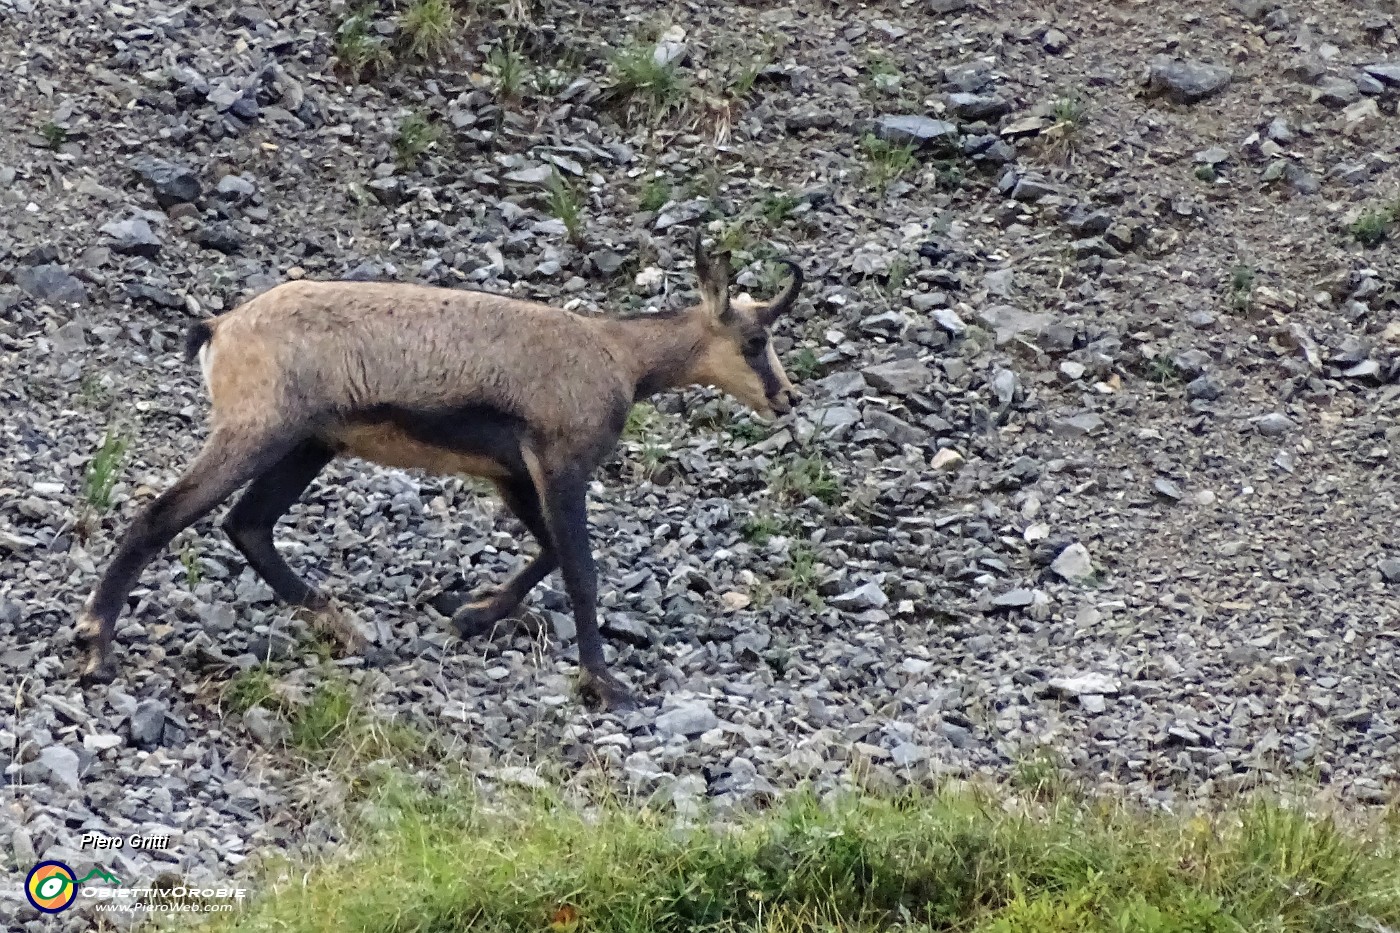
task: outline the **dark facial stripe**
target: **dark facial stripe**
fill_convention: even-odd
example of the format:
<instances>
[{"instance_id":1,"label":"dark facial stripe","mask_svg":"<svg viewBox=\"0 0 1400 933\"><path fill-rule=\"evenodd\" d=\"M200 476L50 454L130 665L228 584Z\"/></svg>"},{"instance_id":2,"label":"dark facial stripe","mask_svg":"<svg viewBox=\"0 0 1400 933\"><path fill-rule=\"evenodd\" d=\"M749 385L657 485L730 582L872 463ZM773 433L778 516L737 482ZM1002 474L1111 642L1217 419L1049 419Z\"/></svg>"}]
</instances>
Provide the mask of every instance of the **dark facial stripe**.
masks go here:
<instances>
[{"instance_id":1,"label":"dark facial stripe","mask_svg":"<svg viewBox=\"0 0 1400 933\"><path fill-rule=\"evenodd\" d=\"M748 358L748 363L760 380L766 397L773 398L780 392L781 388L778 378L771 365L765 345L763 354L755 358Z\"/></svg>"}]
</instances>

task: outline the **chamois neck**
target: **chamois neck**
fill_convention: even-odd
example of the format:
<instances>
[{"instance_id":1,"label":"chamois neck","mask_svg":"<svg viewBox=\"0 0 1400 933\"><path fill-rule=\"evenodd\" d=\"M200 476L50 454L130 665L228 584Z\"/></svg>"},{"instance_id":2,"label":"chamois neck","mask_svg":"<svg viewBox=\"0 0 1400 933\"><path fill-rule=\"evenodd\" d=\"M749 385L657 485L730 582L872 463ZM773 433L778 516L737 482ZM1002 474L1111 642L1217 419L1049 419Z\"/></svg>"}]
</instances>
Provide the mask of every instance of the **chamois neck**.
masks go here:
<instances>
[{"instance_id":1,"label":"chamois neck","mask_svg":"<svg viewBox=\"0 0 1400 933\"><path fill-rule=\"evenodd\" d=\"M634 400L640 401L664 390L680 387L689 383L704 336L699 321L692 315L682 313L674 315L654 316L606 320L605 331L621 359L629 368L628 376L635 387Z\"/></svg>"}]
</instances>

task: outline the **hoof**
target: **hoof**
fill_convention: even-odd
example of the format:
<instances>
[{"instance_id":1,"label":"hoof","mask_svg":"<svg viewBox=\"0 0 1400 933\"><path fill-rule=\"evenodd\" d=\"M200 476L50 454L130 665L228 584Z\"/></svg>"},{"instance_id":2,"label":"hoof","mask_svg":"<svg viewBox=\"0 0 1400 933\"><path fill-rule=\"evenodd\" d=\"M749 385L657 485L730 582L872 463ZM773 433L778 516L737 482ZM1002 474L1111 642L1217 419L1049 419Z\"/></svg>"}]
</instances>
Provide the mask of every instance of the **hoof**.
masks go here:
<instances>
[{"instance_id":1,"label":"hoof","mask_svg":"<svg viewBox=\"0 0 1400 933\"><path fill-rule=\"evenodd\" d=\"M312 589L301 599L294 604L297 607L316 613L325 612L331 608L331 601L329 596L318 590Z\"/></svg>"},{"instance_id":2,"label":"hoof","mask_svg":"<svg viewBox=\"0 0 1400 933\"><path fill-rule=\"evenodd\" d=\"M93 649L89 654L79 675L79 683L83 686L92 686L110 684L116 679L117 667L115 660L111 655L103 655Z\"/></svg>"},{"instance_id":3,"label":"hoof","mask_svg":"<svg viewBox=\"0 0 1400 933\"><path fill-rule=\"evenodd\" d=\"M439 614L450 619L454 617L461 608L466 605L468 598L465 594L454 591L443 591L427 601L427 605Z\"/></svg>"},{"instance_id":4,"label":"hoof","mask_svg":"<svg viewBox=\"0 0 1400 933\"><path fill-rule=\"evenodd\" d=\"M579 688L584 698L598 706L604 712L621 713L635 710L638 705L635 695L619 681L610 674L599 674L586 672L581 673Z\"/></svg>"},{"instance_id":5,"label":"hoof","mask_svg":"<svg viewBox=\"0 0 1400 933\"><path fill-rule=\"evenodd\" d=\"M494 609L489 599L463 605L450 614L452 626L459 636L465 640L473 639L488 633L504 615Z\"/></svg>"}]
</instances>

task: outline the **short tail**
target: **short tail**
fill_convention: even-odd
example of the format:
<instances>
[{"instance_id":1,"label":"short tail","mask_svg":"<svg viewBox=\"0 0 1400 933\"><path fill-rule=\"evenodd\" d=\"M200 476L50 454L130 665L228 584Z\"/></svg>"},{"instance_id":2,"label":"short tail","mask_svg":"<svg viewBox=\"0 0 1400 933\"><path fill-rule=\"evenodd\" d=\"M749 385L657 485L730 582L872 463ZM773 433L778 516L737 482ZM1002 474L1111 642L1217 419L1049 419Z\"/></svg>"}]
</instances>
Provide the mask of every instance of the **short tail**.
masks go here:
<instances>
[{"instance_id":1,"label":"short tail","mask_svg":"<svg viewBox=\"0 0 1400 933\"><path fill-rule=\"evenodd\" d=\"M193 325L186 334L184 342L184 353L186 362L192 362L202 348L213 337L213 329L210 321L204 320Z\"/></svg>"}]
</instances>

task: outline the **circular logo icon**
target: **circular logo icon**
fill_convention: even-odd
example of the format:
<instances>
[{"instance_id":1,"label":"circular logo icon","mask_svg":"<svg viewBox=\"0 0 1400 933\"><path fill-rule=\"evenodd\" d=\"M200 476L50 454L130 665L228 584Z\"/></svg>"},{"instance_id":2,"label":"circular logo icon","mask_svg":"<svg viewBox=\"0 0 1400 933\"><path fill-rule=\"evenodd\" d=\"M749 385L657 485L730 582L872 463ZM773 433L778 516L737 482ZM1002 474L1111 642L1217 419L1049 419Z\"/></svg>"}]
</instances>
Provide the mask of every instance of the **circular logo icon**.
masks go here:
<instances>
[{"instance_id":1,"label":"circular logo icon","mask_svg":"<svg viewBox=\"0 0 1400 933\"><path fill-rule=\"evenodd\" d=\"M64 863L56 861L45 861L37 864L27 876L25 890L29 902L37 909L45 913L58 913L69 907L77 897L77 883L73 871Z\"/></svg>"}]
</instances>

